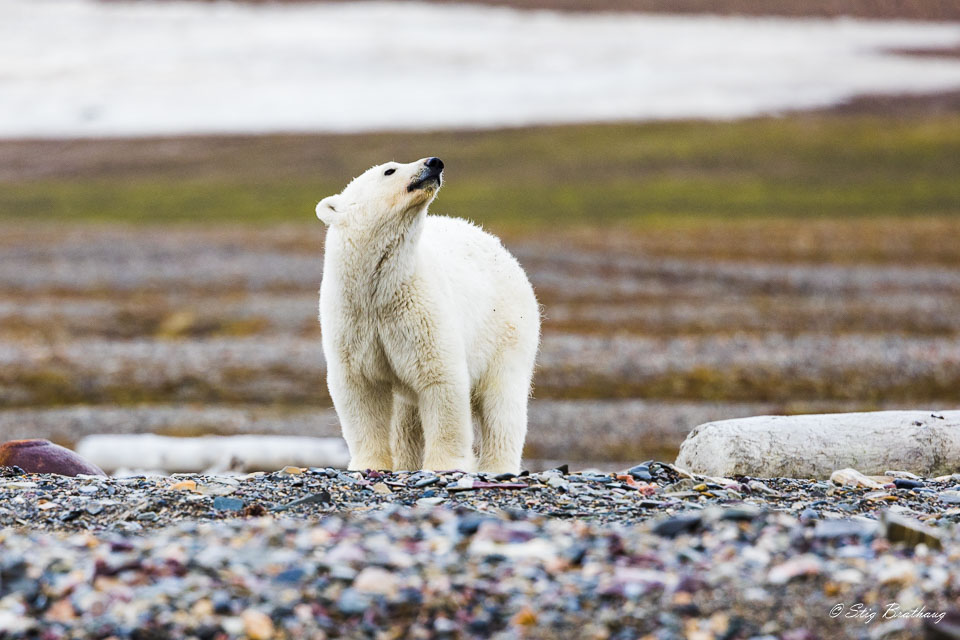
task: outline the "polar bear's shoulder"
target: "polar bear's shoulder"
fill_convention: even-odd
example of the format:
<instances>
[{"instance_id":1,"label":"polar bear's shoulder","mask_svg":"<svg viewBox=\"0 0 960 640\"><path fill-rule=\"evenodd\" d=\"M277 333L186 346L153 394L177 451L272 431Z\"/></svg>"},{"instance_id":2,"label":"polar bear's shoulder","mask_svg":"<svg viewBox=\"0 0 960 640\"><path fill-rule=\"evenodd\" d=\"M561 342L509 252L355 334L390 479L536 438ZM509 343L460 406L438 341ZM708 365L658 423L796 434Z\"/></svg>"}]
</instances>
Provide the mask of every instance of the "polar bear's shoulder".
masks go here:
<instances>
[{"instance_id":1,"label":"polar bear's shoulder","mask_svg":"<svg viewBox=\"0 0 960 640\"><path fill-rule=\"evenodd\" d=\"M498 238L488 233L479 226L463 218L434 215L429 215L426 219L424 229L424 240L432 246L441 246L453 244L471 244L481 246L488 246L492 245L503 246Z\"/></svg>"}]
</instances>

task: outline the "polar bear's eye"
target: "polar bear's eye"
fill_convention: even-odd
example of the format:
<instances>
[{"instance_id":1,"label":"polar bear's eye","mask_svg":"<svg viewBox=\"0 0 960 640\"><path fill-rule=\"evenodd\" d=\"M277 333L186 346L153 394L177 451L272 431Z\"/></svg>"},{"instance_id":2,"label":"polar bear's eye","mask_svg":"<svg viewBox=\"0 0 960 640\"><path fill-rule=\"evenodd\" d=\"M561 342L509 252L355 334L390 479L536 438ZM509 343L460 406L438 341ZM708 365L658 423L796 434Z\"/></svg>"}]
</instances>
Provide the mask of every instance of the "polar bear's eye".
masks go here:
<instances>
[{"instance_id":1,"label":"polar bear's eye","mask_svg":"<svg viewBox=\"0 0 960 640\"><path fill-rule=\"evenodd\" d=\"M385 171L384 174L386 176L393 175L391 174L395 173L396 169L392 168Z\"/></svg>"}]
</instances>

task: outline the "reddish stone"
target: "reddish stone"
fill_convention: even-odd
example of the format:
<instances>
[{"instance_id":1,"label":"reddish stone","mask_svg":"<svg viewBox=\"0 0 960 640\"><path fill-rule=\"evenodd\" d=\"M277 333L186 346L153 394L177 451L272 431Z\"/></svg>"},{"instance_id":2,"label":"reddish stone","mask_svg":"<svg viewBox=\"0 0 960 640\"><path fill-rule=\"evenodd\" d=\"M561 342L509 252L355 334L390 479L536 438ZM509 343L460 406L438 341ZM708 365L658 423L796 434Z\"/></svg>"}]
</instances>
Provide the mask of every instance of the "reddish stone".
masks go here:
<instances>
[{"instance_id":1,"label":"reddish stone","mask_svg":"<svg viewBox=\"0 0 960 640\"><path fill-rule=\"evenodd\" d=\"M106 475L100 468L84 459L70 450L43 439L29 439L9 441L0 446L0 466L17 466L29 473L49 473L70 476L76 476L80 474L102 476Z\"/></svg>"}]
</instances>

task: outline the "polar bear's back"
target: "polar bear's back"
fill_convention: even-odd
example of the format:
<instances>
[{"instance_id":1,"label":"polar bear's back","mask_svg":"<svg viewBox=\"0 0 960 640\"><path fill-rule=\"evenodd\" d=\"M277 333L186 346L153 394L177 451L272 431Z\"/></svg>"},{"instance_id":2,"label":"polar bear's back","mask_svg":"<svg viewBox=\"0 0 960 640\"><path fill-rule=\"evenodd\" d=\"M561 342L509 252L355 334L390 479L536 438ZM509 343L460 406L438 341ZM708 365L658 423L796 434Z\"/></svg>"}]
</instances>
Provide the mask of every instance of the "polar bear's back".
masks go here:
<instances>
[{"instance_id":1,"label":"polar bear's back","mask_svg":"<svg viewBox=\"0 0 960 640\"><path fill-rule=\"evenodd\" d=\"M534 358L539 335L539 307L531 285L518 261L507 250L497 238L464 219L441 216L427 216L421 240L422 258L447 291L457 302L451 306L459 313L468 352L480 360L487 360L502 351L504 336L513 336L517 345ZM473 362L471 367L476 373L483 363Z\"/></svg>"},{"instance_id":2,"label":"polar bear's back","mask_svg":"<svg viewBox=\"0 0 960 640\"><path fill-rule=\"evenodd\" d=\"M442 216L427 216L420 245L427 254L426 259L434 261L451 282L475 295L481 296L514 294L524 296L528 293L533 298L532 288L521 266L498 239L465 219Z\"/></svg>"}]
</instances>

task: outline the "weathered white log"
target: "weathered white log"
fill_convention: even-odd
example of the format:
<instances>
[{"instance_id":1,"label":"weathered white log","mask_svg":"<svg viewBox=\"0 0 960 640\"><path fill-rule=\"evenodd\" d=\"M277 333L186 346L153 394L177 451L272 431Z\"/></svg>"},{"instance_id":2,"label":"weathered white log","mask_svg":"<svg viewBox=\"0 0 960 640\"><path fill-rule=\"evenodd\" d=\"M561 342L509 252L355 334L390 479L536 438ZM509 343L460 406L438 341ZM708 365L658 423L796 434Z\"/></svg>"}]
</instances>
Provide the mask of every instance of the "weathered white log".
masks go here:
<instances>
[{"instance_id":1,"label":"weathered white log","mask_svg":"<svg viewBox=\"0 0 960 640\"><path fill-rule=\"evenodd\" d=\"M907 471L926 477L949 474L960 470L960 411L884 411L878 412L783 416L764 416L707 423L694 428L681 445L676 465L695 473L717 476L745 475L763 477L828 478L834 470L852 467L867 475L881 475L887 470Z\"/></svg>"},{"instance_id":2,"label":"weathered white log","mask_svg":"<svg viewBox=\"0 0 960 640\"><path fill-rule=\"evenodd\" d=\"M340 438L332 437L316 438L310 437L259 435L213 436L182 438L146 434L126 435L110 434L88 436L79 442L76 449L78 454L110 473L120 469L161 470L169 473L184 472L248 471L277 470L287 465L344 468L350 460L345 441Z\"/></svg>"}]
</instances>

